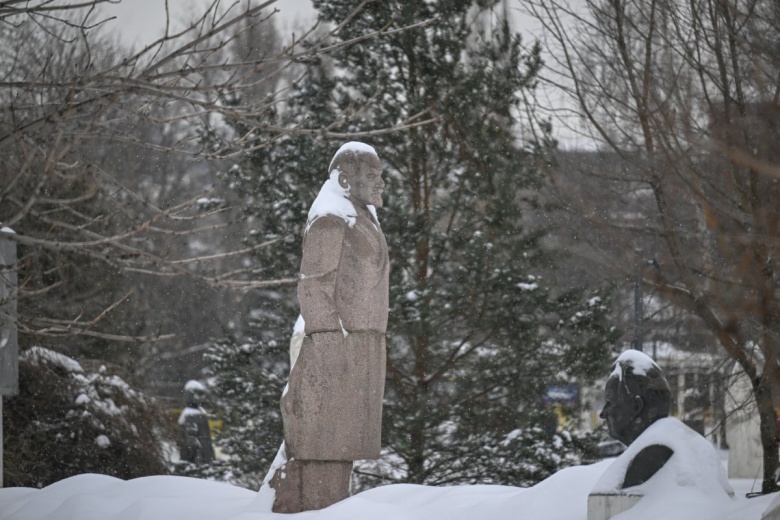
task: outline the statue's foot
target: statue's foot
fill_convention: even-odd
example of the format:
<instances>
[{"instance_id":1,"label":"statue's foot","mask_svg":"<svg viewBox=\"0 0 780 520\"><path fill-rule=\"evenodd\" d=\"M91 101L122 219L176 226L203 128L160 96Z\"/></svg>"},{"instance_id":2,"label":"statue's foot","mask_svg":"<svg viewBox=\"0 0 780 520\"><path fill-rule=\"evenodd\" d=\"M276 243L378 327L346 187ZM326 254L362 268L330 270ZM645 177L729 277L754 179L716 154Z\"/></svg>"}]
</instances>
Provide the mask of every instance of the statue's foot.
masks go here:
<instances>
[{"instance_id":1,"label":"statue's foot","mask_svg":"<svg viewBox=\"0 0 780 520\"><path fill-rule=\"evenodd\" d=\"M296 513L304 511L322 509L342 500L348 497L353 462L349 461L326 461L292 460L279 467L269 483L270 487L275 490L275 497L272 510L276 513Z\"/></svg>"}]
</instances>

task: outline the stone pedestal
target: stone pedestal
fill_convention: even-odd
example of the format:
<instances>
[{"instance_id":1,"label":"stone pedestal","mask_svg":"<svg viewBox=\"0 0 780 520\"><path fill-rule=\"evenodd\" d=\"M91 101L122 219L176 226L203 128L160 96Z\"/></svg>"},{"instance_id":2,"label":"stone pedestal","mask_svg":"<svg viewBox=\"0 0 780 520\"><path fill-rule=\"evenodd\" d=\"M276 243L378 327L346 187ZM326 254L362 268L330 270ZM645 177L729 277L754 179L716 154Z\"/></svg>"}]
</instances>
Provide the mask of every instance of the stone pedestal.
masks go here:
<instances>
[{"instance_id":1,"label":"stone pedestal","mask_svg":"<svg viewBox=\"0 0 780 520\"><path fill-rule=\"evenodd\" d=\"M588 496L587 520L608 520L617 515L633 507L642 497L641 495L629 494L592 494Z\"/></svg>"},{"instance_id":2,"label":"stone pedestal","mask_svg":"<svg viewBox=\"0 0 780 520\"><path fill-rule=\"evenodd\" d=\"M296 513L304 511L323 509L348 497L350 493L350 480L353 463L341 461L304 461L292 460L277 470L269 484L276 492L275 498L272 510L277 513Z\"/></svg>"}]
</instances>

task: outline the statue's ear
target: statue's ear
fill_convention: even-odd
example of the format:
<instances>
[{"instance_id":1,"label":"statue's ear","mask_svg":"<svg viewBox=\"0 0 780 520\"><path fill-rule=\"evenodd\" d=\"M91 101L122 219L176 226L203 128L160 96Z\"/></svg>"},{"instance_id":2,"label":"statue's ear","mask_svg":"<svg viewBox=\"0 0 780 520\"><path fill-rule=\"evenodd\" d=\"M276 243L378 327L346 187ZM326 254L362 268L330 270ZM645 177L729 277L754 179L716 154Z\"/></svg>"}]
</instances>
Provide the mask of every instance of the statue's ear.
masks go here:
<instances>
[{"instance_id":1,"label":"statue's ear","mask_svg":"<svg viewBox=\"0 0 780 520\"><path fill-rule=\"evenodd\" d=\"M633 396L631 405L632 407L632 411L633 417L637 417L641 414L645 407L644 400L640 396L636 395L637 396Z\"/></svg>"},{"instance_id":2,"label":"statue's ear","mask_svg":"<svg viewBox=\"0 0 780 520\"><path fill-rule=\"evenodd\" d=\"M350 185L348 177L343 171L340 171L338 181L340 186L343 188L348 190L350 187Z\"/></svg>"}]
</instances>

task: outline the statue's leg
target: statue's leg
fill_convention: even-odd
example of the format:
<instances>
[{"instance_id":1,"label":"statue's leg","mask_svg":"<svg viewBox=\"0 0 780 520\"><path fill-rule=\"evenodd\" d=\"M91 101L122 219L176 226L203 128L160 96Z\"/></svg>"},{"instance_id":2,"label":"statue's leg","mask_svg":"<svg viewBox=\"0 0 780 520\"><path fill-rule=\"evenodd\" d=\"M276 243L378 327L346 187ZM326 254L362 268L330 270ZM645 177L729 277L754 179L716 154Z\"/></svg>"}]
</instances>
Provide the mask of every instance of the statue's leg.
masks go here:
<instances>
[{"instance_id":1,"label":"statue's leg","mask_svg":"<svg viewBox=\"0 0 780 520\"><path fill-rule=\"evenodd\" d=\"M297 361L289 376L288 390L281 400L281 408L284 426L284 437L289 459L345 461L380 458L381 429L386 357L384 335L370 332L352 332L345 338L341 332L319 334L305 338Z\"/></svg>"},{"instance_id":2,"label":"statue's leg","mask_svg":"<svg viewBox=\"0 0 780 520\"><path fill-rule=\"evenodd\" d=\"M277 470L269 484L276 492L272 511L276 513L296 513L304 511L322 509L342 500L349 496L350 480L353 462L349 461L326 461L292 460Z\"/></svg>"}]
</instances>

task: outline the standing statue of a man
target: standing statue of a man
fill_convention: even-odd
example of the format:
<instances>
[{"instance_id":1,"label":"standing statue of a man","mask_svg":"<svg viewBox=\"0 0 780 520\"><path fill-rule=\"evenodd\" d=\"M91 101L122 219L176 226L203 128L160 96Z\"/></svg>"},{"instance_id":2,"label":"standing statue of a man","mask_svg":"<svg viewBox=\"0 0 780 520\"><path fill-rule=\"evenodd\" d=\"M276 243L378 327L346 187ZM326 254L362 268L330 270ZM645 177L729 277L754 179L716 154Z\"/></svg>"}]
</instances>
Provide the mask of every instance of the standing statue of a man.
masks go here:
<instances>
[{"instance_id":1,"label":"standing statue of a man","mask_svg":"<svg viewBox=\"0 0 780 520\"><path fill-rule=\"evenodd\" d=\"M305 334L298 356L290 372L288 387L282 398L286 463L276 471L269 483L276 493L272 511L290 513L323 508L348 497L353 461L379 458L386 358L385 338L389 306L389 265L387 245L374 209L382 206L382 166L374 148L362 143L350 142L341 147L334 156L329 168L330 175L311 208L304 237L298 294Z\"/></svg>"}]
</instances>

